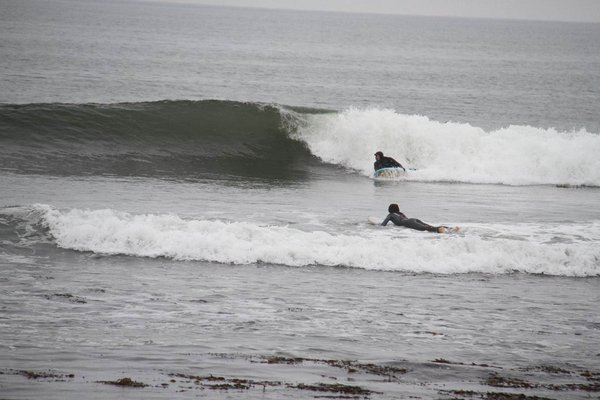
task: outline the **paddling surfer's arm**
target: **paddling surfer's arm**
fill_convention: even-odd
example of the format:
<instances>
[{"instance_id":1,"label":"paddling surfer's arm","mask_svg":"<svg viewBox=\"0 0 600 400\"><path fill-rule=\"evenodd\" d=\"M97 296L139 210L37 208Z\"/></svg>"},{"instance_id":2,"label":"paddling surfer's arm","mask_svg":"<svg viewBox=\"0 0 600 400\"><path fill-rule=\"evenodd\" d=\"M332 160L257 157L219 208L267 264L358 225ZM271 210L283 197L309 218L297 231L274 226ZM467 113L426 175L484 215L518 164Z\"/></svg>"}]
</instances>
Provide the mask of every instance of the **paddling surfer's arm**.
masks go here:
<instances>
[{"instance_id":1,"label":"paddling surfer's arm","mask_svg":"<svg viewBox=\"0 0 600 400\"><path fill-rule=\"evenodd\" d=\"M390 221L395 225L399 226L403 226L402 220L403 221L407 219L407 217L402 213L390 213L381 224L382 226L386 226Z\"/></svg>"},{"instance_id":2,"label":"paddling surfer's arm","mask_svg":"<svg viewBox=\"0 0 600 400\"><path fill-rule=\"evenodd\" d=\"M407 170L398 162L394 159L390 157L387 157L389 161L389 163L392 167L396 167L401 168L405 171Z\"/></svg>"}]
</instances>

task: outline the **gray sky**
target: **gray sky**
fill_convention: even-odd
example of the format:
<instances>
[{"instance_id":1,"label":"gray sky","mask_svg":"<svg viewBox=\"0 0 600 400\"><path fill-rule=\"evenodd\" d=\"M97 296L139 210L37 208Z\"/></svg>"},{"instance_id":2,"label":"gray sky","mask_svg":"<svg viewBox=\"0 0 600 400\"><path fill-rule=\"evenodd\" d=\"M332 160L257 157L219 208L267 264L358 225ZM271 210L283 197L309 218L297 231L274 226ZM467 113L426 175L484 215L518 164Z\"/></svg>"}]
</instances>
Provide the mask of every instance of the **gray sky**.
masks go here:
<instances>
[{"instance_id":1,"label":"gray sky","mask_svg":"<svg viewBox=\"0 0 600 400\"><path fill-rule=\"evenodd\" d=\"M447 16L521 19L593 22L600 22L600 0L167 0L165 1L232 6L277 8L311 10L382 13L413 15Z\"/></svg>"}]
</instances>

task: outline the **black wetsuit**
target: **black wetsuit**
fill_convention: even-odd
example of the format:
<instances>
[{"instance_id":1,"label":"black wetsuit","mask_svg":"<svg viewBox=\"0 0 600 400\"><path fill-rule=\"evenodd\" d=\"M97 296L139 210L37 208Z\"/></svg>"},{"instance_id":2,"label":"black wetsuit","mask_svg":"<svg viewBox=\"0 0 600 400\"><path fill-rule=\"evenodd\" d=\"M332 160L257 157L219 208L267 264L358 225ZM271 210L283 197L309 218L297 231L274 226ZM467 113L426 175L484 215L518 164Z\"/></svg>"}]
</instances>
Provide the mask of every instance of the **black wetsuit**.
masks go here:
<instances>
[{"instance_id":1,"label":"black wetsuit","mask_svg":"<svg viewBox=\"0 0 600 400\"><path fill-rule=\"evenodd\" d=\"M395 224L393 225L401 226L421 231L438 232L439 227L435 227L428 224L418 219L412 218L408 218L402 213L390 213L384 220L381 225L386 226L390 220Z\"/></svg>"},{"instance_id":2,"label":"black wetsuit","mask_svg":"<svg viewBox=\"0 0 600 400\"><path fill-rule=\"evenodd\" d=\"M387 168L398 167L404 169L404 167L398 162L392 158L390 157L383 156L377 161L375 161L374 166L374 170L378 170L382 168Z\"/></svg>"}]
</instances>

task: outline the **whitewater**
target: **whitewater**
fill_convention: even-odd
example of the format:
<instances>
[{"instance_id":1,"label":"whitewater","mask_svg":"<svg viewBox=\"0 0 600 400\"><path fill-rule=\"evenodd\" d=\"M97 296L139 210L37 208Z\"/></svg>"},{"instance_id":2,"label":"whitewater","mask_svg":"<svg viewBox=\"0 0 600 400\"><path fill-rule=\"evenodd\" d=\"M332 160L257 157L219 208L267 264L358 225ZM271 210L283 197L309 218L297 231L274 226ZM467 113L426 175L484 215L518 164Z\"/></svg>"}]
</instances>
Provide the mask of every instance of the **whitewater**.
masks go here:
<instances>
[{"instance_id":1,"label":"whitewater","mask_svg":"<svg viewBox=\"0 0 600 400\"><path fill-rule=\"evenodd\" d=\"M172 214L158 215L152 214L138 215L112 210L89 210L73 209L61 211L46 205L36 205L29 209L2 210L9 215L21 215L27 223L25 230L32 231L37 227L47 227L50 238L61 248L107 255L124 255L142 257L164 257L176 260L193 260L237 264L265 263L296 267L301 266L337 266L401 272L453 274L474 272L485 273L512 273L519 272L565 276L599 276L600 249L589 244L600 240L600 223L574 224L526 224L512 225L490 224L470 224L463 226L461 233L436 237L429 233L383 227L373 228L361 223L340 233L318 230L308 231L285 225L280 226L221 220L189 220Z\"/></svg>"},{"instance_id":2,"label":"whitewater","mask_svg":"<svg viewBox=\"0 0 600 400\"><path fill-rule=\"evenodd\" d=\"M352 108L336 114L309 116L305 124L298 129L294 137L306 143L313 153L325 162L341 165L366 175L372 174L372 162L363 156L365 149L383 149L406 167L414 169L405 179L420 181L462 182L517 185L552 184L600 186L600 161L596 155L600 150L600 135L583 129L576 131L559 131L555 129L513 125L490 131L464 123L435 121L425 116L401 114L394 110L377 108L367 109Z\"/></svg>"}]
</instances>

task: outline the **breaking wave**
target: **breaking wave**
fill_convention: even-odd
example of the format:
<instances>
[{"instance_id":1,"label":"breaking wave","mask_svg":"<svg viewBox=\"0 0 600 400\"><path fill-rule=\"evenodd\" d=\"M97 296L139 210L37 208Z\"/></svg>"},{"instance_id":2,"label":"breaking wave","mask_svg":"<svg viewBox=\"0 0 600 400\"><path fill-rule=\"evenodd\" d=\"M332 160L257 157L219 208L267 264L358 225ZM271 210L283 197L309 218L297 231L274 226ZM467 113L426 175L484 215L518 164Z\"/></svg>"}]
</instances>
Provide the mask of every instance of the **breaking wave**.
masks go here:
<instances>
[{"instance_id":1,"label":"breaking wave","mask_svg":"<svg viewBox=\"0 0 600 400\"><path fill-rule=\"evenodd\" d=\"M512 126L488 132L480 128L463 123L433 121L424 116L399 114L391 109L351 109L335 114L309 116L305 124L299 127L295 137L307 144L313 154L326 162L338 164L366 175L372 174L375 151L380 150L393 157L407 168L412 168L406 179L420 181L435 181L521 185L544 184L600 186L600 135L582 130L568 132L525 126Z\"/></svg>"},{"instance_id":2,"label":"breaking wave","mask_svg":"<svg viewBox=\"0 0 600 400\"><path fill-rule=\"evenodd\" d=\"M425 116L407 115L388 109L350 109L338 112L253 103L208 100L204 101L170 101L112 104L52 104L0 105L0 169L13 172L58 175L99 175L196 177L211 175L268 178L310 178L313 168L329 168L333 165L367 176L372 172L373 153L379 149L411 169L405 180L521 185L542 184L600 186L600 135L582 130L567 132L528 126L512 126L490 131L464 123L434 121Z\"/></svg>"}]
</instances>

